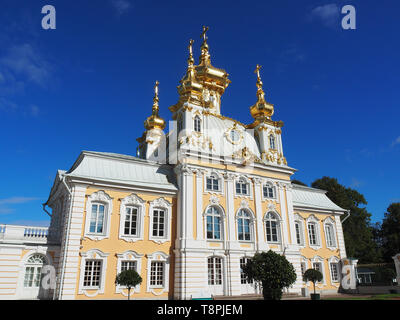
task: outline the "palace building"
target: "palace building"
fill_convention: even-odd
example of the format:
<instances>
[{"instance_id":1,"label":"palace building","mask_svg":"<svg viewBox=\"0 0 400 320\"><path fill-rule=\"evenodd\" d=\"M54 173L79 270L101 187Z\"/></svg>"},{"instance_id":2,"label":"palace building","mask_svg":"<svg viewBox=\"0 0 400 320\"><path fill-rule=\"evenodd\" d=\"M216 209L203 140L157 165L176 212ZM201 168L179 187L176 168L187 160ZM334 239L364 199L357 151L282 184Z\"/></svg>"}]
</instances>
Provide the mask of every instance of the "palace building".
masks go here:
<instances>
[{"instance_id":1,"label":"palace building","mask_svg":"<svg viewBox=\"0 0 400 320\"><path fill-rule=\"evenodd\" d=\"M324 280L317 284L317 292L338 293L341 275L339 262L346 258L346 253L341 220L349 213L328 199L325 191L292 184L291 177L296 170L289 166L284 156L282 134L283 122L273 120L274 105L266 101L258 65L256 69L255 103L248 109L254 121L248 124L223 116L222 97L230 82L227 72L212 65L206 33L208 28L203 28L200 62L195 64L190 40L187 70L178 87L179 100L170 109L174 123L166 134L166 121L159 116L159 83L156 82L151 115L144 121L144 133L138 140L139 145L136 156L83 150L69 171L58 170L44 209L52 217L49 228L0 225L0 299L127 299L127 289L115 284L116 274L127 269L135 269L144 281L130 292L133 299L191 299L196 297L249 295L260 293L260 287L246 278L241 269L255 253L271 250L284 255L295 266L297 281L286 292L300 295L312 288L312 283L303 282L302 275L306 269L315 268L322 272ZM42 271L45 265L54 266L55 288L45 288L41 283Z\"/></svg>"}]
</instances>

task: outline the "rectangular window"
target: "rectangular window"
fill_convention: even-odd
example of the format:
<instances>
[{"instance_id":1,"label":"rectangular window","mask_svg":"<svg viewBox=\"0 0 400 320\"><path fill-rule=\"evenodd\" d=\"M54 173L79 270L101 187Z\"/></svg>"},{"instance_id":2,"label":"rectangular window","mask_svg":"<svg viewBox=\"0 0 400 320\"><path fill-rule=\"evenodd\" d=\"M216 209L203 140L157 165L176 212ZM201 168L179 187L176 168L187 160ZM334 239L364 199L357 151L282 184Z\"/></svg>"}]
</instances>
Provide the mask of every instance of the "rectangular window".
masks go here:
<instances>
[{"instance_id":1,"label":"rectangular window","mask_svg":"<svg viewBox=\"0 0 400 320\"><path fill-rule=\"evenodd\" d=\"M153 237L164 237L165 235L165 212L166 211L157 209L153 211L153 233L152 231Z\"/></svg>"},{"instance_id":2,"label":"rectangular window","mask_svg":"<svg viewBox=\"0 0 400 320\"><path fill-rule=\"evenodd\" d=\"M317 245L316 228L315 223L309 223L308 226L309 237L310 245Z\"/></svg>"},{"instance_id":3,"label":"rectangular window","mask_svg":"<svg viewBox=\"0 0 400 320\"><path fill-rule=\"evenodd\" d=\"M302 244L301 227L299 222L295 222L295 224L296 238L297 244L301 245Z\"/></svg>"},{"instance_id":4,"label":"rectangular window","mask_svg":"<svg viewBox=\"0 0 400 320\"><path fill-rule=\"evenodd\" d=\"M331 275L333 283L334 282L338 282L339 280L338 275L339 277L338 270L338 264L336 263L330 263L331 271Z\"/></svg>"},{"instance_id":5,"label":"rectangular window","mask_svg":"<svg viewBox=\"0 0 400 320\"><path fill-rule=\"evenodd\" d=\"M313 265L313 269L320 271L322 274L322 266L320 262L314 262Z\"/></svg>"},{"instance_id":6,"label":"rectangular window","mask_svg":"<svg viewBox=\"0 0 400 320\"><path fill-rule=\"evenodd\" d=\"M105 210L105 206L100 204L93 204L92 207L90 222L90 233L96 233L101 234L103 233L104 221Z\"/></svg>"},{"instance_id":7,"label":"rectangular window","mask_svg":"<svg viewBox=\"0 0 400 320\"><path fill-rule=\"evenodd\" d=\"M156 261L152 262L151 263L150 282L150 286L157 287L163 287L164 285L164 262Z\"/></svg>"},{"instance_id":8,"label":"rectangular window","mask_svg":"<svg viewBox=\"0 0 400 320\"><path fill-rule=\"evenodd\" d=\"M263 194L265 198L274 198L274 188L271 186L268 185L263 187Z\"/></svg>"},{"instance_id":9,"label":"rectangular window","mask_svg":"<svg viewBox=\"0 0 400 320\"><path fill-rule=\"evenodd\" d=\"M306 263L305 262L301 262L301 272L302 276L303 276L306 270Z\"/></svg>"},{"instance_id":10,"label":"rectangular window","mask_svg":"<svg viewBox=\"0 0 400 320\"><path fill-rule=\"evenodd\" d=\"M219 216L215 216L209 215L207 217L207 239L221 240L221 220Z\"/></svg>"},{"instance_id":11,"label":"rectangular window","mask_svg":"<svg viewBox=\"0 0 400 320\"><path fill-rule=\"evenodd\" d=\"M33 267L26 267L24 281L24 287L33 287L34 280L35 268Z\"/></svg>"},{"instance_id":12,"label":"rectangular window","mask_svg":"<svg viewBox=\"0 0 400 320\"><path fill-rule=\"evenodd\" d=\"M222 285L222 259L217 257L210 257L212 258L208 258L208 284L211 285Z\"/></svg>"},{"instance_id":13,"label":"rectangular window","mask_svg":"<svg viewBox=\"0 0 400 320\"><path fill-rule=\"evenodd\" d=\"M241 258L240 261L240 272L241 284L249 284L253 283L253 281L248 279L244 272L243 271L244 266L245 266L250 259L248 258Z\"/></svg>"},{"instance_id":14,"label":"rectangular window","mask_svg":"<svg viewBox=\"0 0 400 320\"><path fill-rule=\"evenodd\" d=\"M101 272L102 261L100 260L86 260L85 264L84 277L83 286L89 288L99 288L100 286Z\"/></svg>"},{"instance_id":15,"label":"rectangular window","mask_svg":"<svg viewBox=\"0 0 400 320\"><path fill-rule=\"evenodd\" d=\"M219 189L219 180L213 177L208 177L206 180L206 182L207 190L212 191L218 191Z\"/></svg>"},{"instance_id":16,"label":"rectangular window","mask_svg":"<svg viewBox=\"0 0 400 320\"><path fill-rule=\"evenodd\" d=\"M328 247L335 247L334 234L332 225L328 224L326 225L325 226L325 231L327 243Z\"/></svg>"},{"instance_id":17,"label":"rectangular window","mask_svg":"<svg viewBox=\"0 0 400 320\"><path fill-rule=\"evenodd\" d=\"M248 187L247 183L243 182L237 182L236 185L236 193L240 195L248 195Z\"/></svg>"},{"instance_id":18,"label":"rectangular window","mask_svg":"<svg viewBox=\"0 0 400 320\"><path fill-rule=\"evenodd\" d=\"M131 270L137 270L136 265L136 261L121 261L121 273L122 271Z\"/></svg>"},{"instance_id":19,"label":"rectangular window","mask_svg":"<svg viewBox=\"0 0 400 320\"><path fill-rule=\"evenodd\" d=\"M125 222L124 229L124 235L136 236L137 235L138 219L138 208L134 207L127 207L126 210Z\"/></svg>"}]
</instances>

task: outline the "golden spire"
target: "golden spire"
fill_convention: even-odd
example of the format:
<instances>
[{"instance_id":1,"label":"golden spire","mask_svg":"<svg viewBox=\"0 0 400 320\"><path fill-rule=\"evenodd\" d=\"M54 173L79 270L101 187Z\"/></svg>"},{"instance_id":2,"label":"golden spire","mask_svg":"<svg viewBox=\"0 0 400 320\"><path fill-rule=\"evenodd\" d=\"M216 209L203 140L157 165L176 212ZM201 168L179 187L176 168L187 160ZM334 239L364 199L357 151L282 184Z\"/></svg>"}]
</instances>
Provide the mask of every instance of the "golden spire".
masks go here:
<instances>
[{"instance_id":1,"label":"golden spire","mask_svg":"<svg viewBox=\"0 0 400 320\"><path fill-rule=\"evenodd\" d=\"M263 85L261 78L260 73L261 66L257 64L256 68L254 72L257 76L257 84L256 82L257 90L257 100L256 104L251 107L250 108L251 115L255 118L265 118L270 119L274 112L274 108L272 104L266 102L265 98L265 94L262 87Z\"/></svg>"},{"instance_id":2,"label":"golden spire","mask_svg":"<svg viewBox=\"0 0 400 320\"><path fill-rule=\"evenodd\" d=\"M152 110L152 115L148 117L144 123L145 128L148 130L155 129L153 128L158 128L162 130L165 128L165 122L158 114L159 108L158 87L159 83L157 80L155 83L154 90L154 94Z\"/></svg>"},{"instance_id":3,"label":"golden spire","mask_svg":"<svg viewBox=\"0 0 400 320\"><path fill-rule=\"evenodd\" d=\"M201 46L201 52L200 61L200 65L206 65L206 66L211 64L210 58L209 49L207 42L208 37L207 37L206 33L209 29L209 27L203 26L203 31L201 35L201 38L203 38L203 42Z\"/></svg>"}]
</instances>

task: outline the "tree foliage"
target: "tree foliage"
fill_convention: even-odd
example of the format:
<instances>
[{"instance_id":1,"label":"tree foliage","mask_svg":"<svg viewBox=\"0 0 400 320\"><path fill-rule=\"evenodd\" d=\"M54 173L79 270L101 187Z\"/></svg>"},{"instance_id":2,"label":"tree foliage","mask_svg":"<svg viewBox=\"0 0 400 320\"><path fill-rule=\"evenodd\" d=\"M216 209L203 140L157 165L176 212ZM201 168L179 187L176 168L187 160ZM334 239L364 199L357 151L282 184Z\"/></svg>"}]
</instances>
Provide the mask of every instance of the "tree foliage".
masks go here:
<instances>
[{"instance_id":1,"label":"tree foliage","mask_svg":"<svg viewBox=\"0 0 400 320\"><path fill-rule=\"evenodd\" d=\"M132 287L134 287L142 282L142 278L141 277L136 271L132 269L128 269L128 270L123 271L116 276L116 278L115 283L121 286L125 286L128 290L128 301L130 298L130 291Z\"/></svg>"},{"instance_id":2,"label":"tree foliage","mask_svg":"<svg viewBox=\"0 0 400 320\"><path fill-rule=\"evenodd\" d=\"M388 207L381 225L377 229L378 236L382 249L382 253L385 261L389 262L393 261L392 257L398 253L400 253L400 204L398 201L397 203L393 203Z\"/></svg>"},{"instance_id":3,"label":"tree foliage","mask_svg":"<svg viewBox=\"0 0 400 320\"><path fill-rule=\"evenodd\" d=\"M295 179L291 181L292 184L303 185L301 186L306 186L308 185L299 180Z\"/></svg>"},{"instance_id":4,"label":"tree foliage","mask_svg":"<svg viewBox=\"0 0 400 320\"><path fill-rule=\"evenodd\" d=\"M318 282L322 281L323 277L322 273L319 271L315 269L308 269L304 272L303 279L306 281L310 281L313 283L314 287L314 294L316 293L316 289L315 285L317 281Z\"/></svg>"},{"instance_id":5,"label":"tree foliage","mask_svg":"<svg viewBox=\"0 0 400 320\"><path fill-rule=\"evenodd\" d=\"M367 202L362 194L355 190L344 186L339 183L336 178L331 178L326 176L316 180L312 183L312 187L325 190L329 199L339 206L350 211L350 216L343 224L343 230L346 246L347 256L359 259L359 263L381 262L381 259L377 244L374 240L374 229L370 221L371 214L366 210L365 206Z\"/></svg>"},{"instance_id":6,"label":"tree foliage","mask_svg":"<svg viewBox=\"0 0 400 320\"><path fill-rule=\"evenodd\" d=\"M270 250L267 252L256 253L253 258L249 261L243 269L243 271L248 278L262 283L263 291L264 300L280 300L282 296L282 292L283 288L288 287L296 281L296 274L293 266L285 257Z\"/></svg>"}]
</instances>

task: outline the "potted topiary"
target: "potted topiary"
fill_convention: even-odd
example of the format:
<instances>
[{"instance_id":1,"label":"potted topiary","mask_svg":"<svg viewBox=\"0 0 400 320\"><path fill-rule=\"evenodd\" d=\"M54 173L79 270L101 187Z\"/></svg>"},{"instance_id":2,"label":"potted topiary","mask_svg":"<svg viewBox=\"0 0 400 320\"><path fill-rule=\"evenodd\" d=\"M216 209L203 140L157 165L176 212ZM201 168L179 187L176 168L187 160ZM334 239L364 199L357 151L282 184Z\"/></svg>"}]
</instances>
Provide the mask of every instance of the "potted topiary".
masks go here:
<instances>
[{"instance_id":1,"label":"potted topiary","mask_svg":"<svg viewBox=\"0 0 400 320\"><path fill-rule=\"evenodd\" d=\"M303 275L304 281L309 281L313 282L314 288L314 294L310 294L311 298L311 300L320 300L320 294L317 294L315 290L316 290L316 282L322 281L323 277L322 273L319 271L315 269L307 269Z\"/></svg>"},{"instance_id":2,"label":"potted topiary","mask_svg":"<svg viewBox=\"0 0 400 320\"><path fill-rule=\"evenodd\" d=\"M264 300L280 300L282 297L282 292L285 287L288 287L296 281L296 274L293 265L287 260L285 256L277 254L271 250L267 252L256 253L247 263L243 268L243 271L249 280L253 280L262 283L263 293Z\"/></svg>"},{"instance_id":3,"label":"potted topiary","mask_svg":"<svg viewBox=\"0 0 400 320\"><path fill-rule=\"evenodd\" d=\"M136 271L132 269L127 269L129 270L122 271L121 273L117 274L116 278L115 283L121 286L125 286L128 290L128 300L130 300L130 291L132 287L134 287L142 282L142 278L141 277Z\"/></svg>"}]
</instances>

